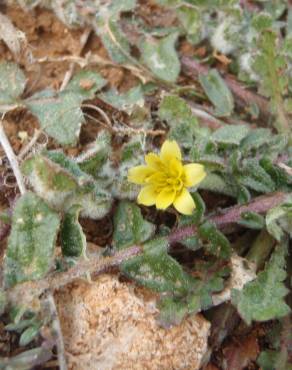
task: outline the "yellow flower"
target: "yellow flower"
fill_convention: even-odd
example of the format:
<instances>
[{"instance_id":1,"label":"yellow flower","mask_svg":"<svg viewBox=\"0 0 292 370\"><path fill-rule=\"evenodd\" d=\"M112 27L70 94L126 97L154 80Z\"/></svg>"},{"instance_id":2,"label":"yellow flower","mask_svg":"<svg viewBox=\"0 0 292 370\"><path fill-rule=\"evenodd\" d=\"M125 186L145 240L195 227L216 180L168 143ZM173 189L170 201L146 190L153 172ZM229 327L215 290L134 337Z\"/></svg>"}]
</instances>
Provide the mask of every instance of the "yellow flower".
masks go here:
<instances>
[{"instance_id":1,"label":"yellow flower","mask_svg":"<svg viewBox=\"0 0 292 370\"><path fill-rule=\"evenodd\" d=\"M165 209L173 204L176 209L181 213L189 216L195 208L195 203L187 188L194 186L201 182L206 175L203 165L194 163L183 165L181 153L180 149L176 141L167 141L162 144L160 155L150 153L145 156L146 165L137 166L129 170L128 177L129 181L140 185L144 185L138 196L138 203L148 206L155 205L157 209Z\"/></svg>"}]
</instances>

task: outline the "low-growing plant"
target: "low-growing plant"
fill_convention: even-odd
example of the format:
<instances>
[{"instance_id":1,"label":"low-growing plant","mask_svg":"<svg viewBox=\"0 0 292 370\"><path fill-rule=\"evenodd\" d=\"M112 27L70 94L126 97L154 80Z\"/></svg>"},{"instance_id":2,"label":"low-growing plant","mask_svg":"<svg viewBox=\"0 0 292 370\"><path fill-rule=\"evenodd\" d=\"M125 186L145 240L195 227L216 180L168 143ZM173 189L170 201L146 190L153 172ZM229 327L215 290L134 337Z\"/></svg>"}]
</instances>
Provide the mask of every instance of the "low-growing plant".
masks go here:
<instances>
[{"instance_id":1,"label":"low-growing plant","mask_svg":"<svg viewBox=\"0 0 292 370\"><path fill-rule=\"evenodd\" d=\"M174 13L175 26L149 30L139 16L129 17L137 5L135 1L113 1L99 7L93 2L90 15L79 14L75 2L67 2L56 14L68 25L91 25L102 41L113 63L129 70L142 81L124 94L111 88L101 74L87 67L76 73L62 91L48 89L29 95L25 94L26 76L17 63L5 62L0 63L0 109L3 115L16 108L29 111L37 118L41 130L54 140L55 146L29 152L18 163L25 186L13 207L12 216L8 212L0 217L10 230L3 266L3 283L0 293L0 312L10 314L10 323L5 328L20 334L19 344L24 347L38 336L42 327L50 321L45 314L48 306L51 313L56 311L50 292L77 278L100 273L117 266L121 274L156 293L160 323L166 327L180 323L186 315L204 311L228 299L246 324L271 320L283 322L291 310L288 300L291 273L287 266L292 226L291 85L291 24L281 19L292 11L283 2L264 1L261 5L262 13L241 7L234 1L199 1L161 0L156 2ZM214 55L205 61L180 60L176 47L180 36L194 46L202 42L233 59L228 62L230 70L241 82L235 82L217 69ZM113 216L113 233L111 241L100 256L88 254L86 238L80 219L102 220L107 215ZM88 118L89 111L102 119L103 125L93 142L76 156L67 155L67 148L78 143L81 130ZM21 366L26 360L33 366L50 357L52 345L24 352L23 358L12 358L8 366ZM283 347L273 344L259 355L258 362L264 369L280 360L288 366L289 356L281 358ZM190 87L178 83L181 67L191 69L197 77ZM96 97L127 117L115 120L93 102ZM122 21L127 22L137 31L139 42L131 45L122 27ZM232 280L237 271L234 259L242 262L240 287ZM10 161L15 159L2 135L0 140ZM131 52L133 46L139 46L139 58L134 57ZM176 252L182 249L189 258L187 262ZM121 139L117 148L111 144L117 138ZM43 303L36 309L34 300L38 300ZM155 105L149 106L150 97L155 99ZM242 84L255 89L245 91ZM41 2L25 4L30 7Z\"/></svg>"}]
</instances>

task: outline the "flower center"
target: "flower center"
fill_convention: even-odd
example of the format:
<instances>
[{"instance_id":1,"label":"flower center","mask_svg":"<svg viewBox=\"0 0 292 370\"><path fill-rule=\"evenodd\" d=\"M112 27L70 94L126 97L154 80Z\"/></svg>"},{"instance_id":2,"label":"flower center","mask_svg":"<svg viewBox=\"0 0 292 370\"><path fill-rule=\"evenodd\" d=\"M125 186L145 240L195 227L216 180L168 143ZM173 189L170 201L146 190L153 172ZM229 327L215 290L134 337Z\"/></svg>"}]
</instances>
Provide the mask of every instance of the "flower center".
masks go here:
<instances>
[{"instance_id":1,"label":"flower center","mask_svg":"<svg viewBox=\"0 0 292 370\"><path fill-rule=\"evenodd\" d=\"M182 189L183 185L183 183L181 179L179 178L170 178L166 180L167 184L173 188L173 190L178 191L180 191Z\"/></svg>"}]
</instances>

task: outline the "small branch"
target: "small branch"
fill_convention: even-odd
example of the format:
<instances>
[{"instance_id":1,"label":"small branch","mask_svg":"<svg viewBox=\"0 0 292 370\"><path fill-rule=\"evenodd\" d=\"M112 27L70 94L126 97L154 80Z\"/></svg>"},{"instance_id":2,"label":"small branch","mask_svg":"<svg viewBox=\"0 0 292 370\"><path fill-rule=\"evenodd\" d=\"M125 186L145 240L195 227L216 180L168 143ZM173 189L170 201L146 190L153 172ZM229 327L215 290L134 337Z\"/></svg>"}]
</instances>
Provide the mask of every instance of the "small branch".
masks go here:
<instances>
[{"instance_id":1,"label":"small branch","mask_svg":"<svg viewBox=\"0 0 292 370\"><path fill-rule=\"evenodd\" d=\"M37 142L39 138L42 133L42 131L40 130L35 130L32 138L26 146L22 148L18 155L18 160L21 161L22 161L34 146Z\"/></svg>"},{"instance_id":2,"label":"small branch","mask_svg":"<svg viewBox=\"0 0 292 370\"><path fill-rule=\"evenodd\" d=\"M246 89L243 85L230 76L226 75L223 77L226 83L230 89L234 94L242 103L247 104L251 104L256 103L259 108L261 112L264 116L270 116L269 101L264 97ZM205 75L209 72L209 68L199 63L193 59L188 57L182 57L181 62L183 71L188 75L198 80L199 75Z\"/></svg>"},{"instance_id":3,"label":"small branch","mask_svg":"<svg viewBox=\"0 0 292 370\"><path fill-rule=\"evenodd\" d=\"M245 212L255 212L260 214L264 214L270 209L284 202L288 194L281 192L277 192L267 195L259 196L246 205L237 205L229 208L220 213L220 214L209 217L208 220L216 225L218 228L223 229L228 226L237 223L241 218L241 214ZM185 238L192 236L196 233L197 229L196 225L190 225L175 230L170 234L169 238L169 242L172 243L180 241Z\"/></svg>"},{"instance_id":4,"label":"small branch","mask_svg":"<svg viewBox=\"0 0 292 370\"><path fill-rule=\"evenodd\" d=\"M10 163L19 188L21 194L25 194L26 190L23 180L22 175L19 168L17 157L16 157L3 128L3 122L1 119L0 124L0 142Z\"/></svg>"},{"instance_id":5,"label":"small branch","mask_svg":"<svg viewBox=\"0 0 292 370\"><path fill-rule=\"evenodd\" d=\"M165 131L163 130L146 130L142 128L138 128L136 129L128 126L124 127L114 127L111 122L110 118L108 116L105 111L104 111L96 105L88 104L82 104L82 108L86 108L94 110L100 114L104 119L105 122L102 122L94 117L88 114L84 113L84 115L95 122L100 124L104 127L108 129L113 133L125 135L134 135L141 134L154 136L165 135Z\"/></svg>"},{"instance_id":6,"label":"small branch","mask_svg":"<svg viewBox=\"0 0 292 370\"><path fill-rule=\"evenodd\" d=\"M23 304L28 304L36 297L40 296L46 290L54 291L66 285L75 279L80 278L88 274L94 273L96 275L104 272L113 267L118 266L123 262L142 253L143 249L139 246L133 246L118 252L114 256L101 258L99 257L101 256L93 257L89 260L82 261L77 265L67 271L56 273L46 278L35 281L30 281L18 284L7 292L9 301L14 304L19 303L19 296Z\"/></svg>"},{"instance_id":7,"label":"small branch","mask_svg":"<svg viewBox=\"0 0 292 370\"><path fill-rule=\"evenodd\" d=\"M72 77L75 67L75 63L73 62L71 62L69 66L69 68L67 72L66 72L60 88L60 91L63 91L65 89L69 82ZM92 30L89 28L87 29L85 29L84 33L81 35L80 40L80 45L78 53L78 56L80 56L87 42Z\"/></svg>"},{"instance_id":8,"label":"small branch","mask_svg":"<svg viewBox=\"0 0 292 370\"><path fill-rule=\"evenodd\" d=\"M53 295L49 293L46 300L48 304L52 320L52 324L53 334L56 339L57 352L58 356L58 360L59 370L67 370L67 367L65 355L65 350L62 332L59 318L55 302Z\"/></svg>"}]
</instances>

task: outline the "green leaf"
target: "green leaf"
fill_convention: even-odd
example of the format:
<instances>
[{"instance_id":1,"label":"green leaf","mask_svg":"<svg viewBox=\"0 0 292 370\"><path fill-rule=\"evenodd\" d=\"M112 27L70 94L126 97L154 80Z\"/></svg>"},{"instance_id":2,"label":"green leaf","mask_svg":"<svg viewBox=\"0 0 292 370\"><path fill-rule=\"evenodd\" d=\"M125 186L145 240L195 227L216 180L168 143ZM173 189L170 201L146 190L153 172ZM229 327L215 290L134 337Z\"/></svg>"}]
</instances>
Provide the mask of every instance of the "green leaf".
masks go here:
<instances>
[{"instance_id":1,"label":"green leaf","mask_svg":"<svg viewBox=\"0 0 292 370\"><path fill-rule=\"evenodd\" d=\"M192 278L185 273L179 263L167 254L167 248L168 242L166 238L158 238L149 242L144 245L144 252L142 255L134 257L122 263L121 267L121 271L128 276L135 280L140 284L158 292L167 292L179 294L185 294L189 288Z\"/></svg>"},{"instance_id":2,"label":"green leaf","mask_svg":"<svg viewBox=\"0 0 292 370\"><path fill-rule=\"evenodd\" d=\"M42 278L49 270L53 262L55 242L60 221L57 213L50 209L44 201L32 193L28 192L18 199L13 213L12 226L11 232L8 240L8 244L4 266L4 275L5 285L9 287L26 280L36 280Z\"/></svg>"},{"instance_id":3,"label":"green leaf","mask_svg":"<svg viewBox=\"0 0 292 370\"><path fill-rule=\"evenodd\" d=\"M178 36L177 32L169 35L158 40L153 38L149 37L142 43L141 48L142 56L142 60L145 64L153 73L157 77L162 80L169 82L175 82L180 72L180 63L175 48L175 44Z\"/></svg>"},{"instance_id":4,"label":"green leaf","mask_svg":"<svg viewBox=\"0 0 292 370\"><path fill-rule=\"evenodd\" d=\"M61 227L60 234L61 243L62 251L63 255L67 257L80 257L81 255L85 256L86 248L86 238L81 226L78 220L79 214L82 208L80 205L74 205L65 213Z\"/></svg>"},{"instance_id":5,"label":"green leaf","mask_svg":"<svg viewBox=\"0 0 292 370\"><path fill-rule=\"evenodd\" d=\"M199 185L199 189L203 189L218 193L224 194L232 197L236 197L237 195L236 189L235 189L228 183L223 178L223 177L216 173L208 173L206 177L204 179Z\"/></svg>"},{"instance_id":6,"label":"green leaf","mask_svg":"<svg viewBox=\"0 0 292 370\"><path fill-rule=\"evenodd\" d=\"M268 143L271 138L272 135L271 130L264 128L259 128L250 131L240 144L241 149L246 152L251 150L253 149L257 149L263 145L267 143Z\"/></svg>"},{"instance_id":7,"label":"green leaf","mask_svg":"<svg viewBox=\"0 0 292 370\"><path fill-rule=\"evenodd\" d=\"M144 220L142 216L140 208L134 204L130 202L126 201L119 202L119 204L114 216L114 225L113 242L114 246L118 249L123 249L132 245L136 244L140 244L146 241L153 235L155 230L155 226L149 222Z\"/></svg>"},{"instance_id":8,"label":"green leaf","mask_svg":"<svg viewBox=\"0 0 292 370\"><path fill-rule=\"evenodd\" d=\"M213 133L210 138L213 141L220 144L231 145L239 145L242 140L246 137L250 130L249 126L243 125L227 125L220 128Z\"/></svg>"},{"instance_id":9,"label":"green leaf","mask_svg":"<svg viewBox=\"0 0 292 370\"><path fill-rule=\"evenodd\" d=\"M207 75L200 75L199 80L206 94L215 107L215 114L218 116L230 116L233 111L234 107L234 103L233 96L229 89L220 75L216 69L212 69Z\"/></svg>"},{"instance_id":10,"label":"green leaf","mask_svg":"<svg viewBox=\"0 0 292 370\"><path fill-rule=\"evenodd\" d=\"M120 64L124 64L129 62L130 49L130 45L126 36L123 32L120 26L116 17L109 18L110 14L99 16L97 18L97 25L95 29L97 34L101 39L103 44L107 51L111 59L115 62Z\"/></svg>"},{"instance_id":11,"label":"green leaf","mask_svg":"<svg viewBox=\"0 0 292 370\"><path fill-rule=\"evenodd\" d=\"M287 89L289 81L288 77L287 68L288 68L286 59L281 53L276 52L279 49L277 37L277 33L268 30L261 33L261 37L259 39L259 49L253 65L253 69L261 78L261 86L260 93L271 98L271 106L277 117L274 123L274 125L280 133L284 133L289 134L291 131L290 121L285 110L285 105L283 97L287 93Z\"/></svg>"},{"instance_id":12,"label":"green leaf","mask_svg":"<svg viewBox=\"0 0 292 370\"><path fill-rule=\"evenodd\" d=\"M278 241L282 239L286 233L292 237L292 206L291 202L286 204L283 204L273 208L268 211L266 215L266 224L268 232Z\"/></svg>"},{"instance_id":13,"label":"green leaf","mask_svg":"<svg viewBox=\"0 0 292 370\"><path fill-rule=\"evenodd\" d=\"M65 91L70 91L77 94L81 96L85 99L90 99L94 97L96 91L100 90L108 83L99 73L92 71L83 70L74 75L74 76L68 84Z\"/></svg>"},{"instance_id":14,"label":"green leaf","mask_svg":"<svg viewBox=\"0 0 292 370\"><path fill-rule=\"evenodd\" d=\"M198 229L198 233L201 238L208 243L206 247L209 252L214 255L224 259L228 259L231 254L231 249L230 244L227 238L217 229L215 225L208 221L204 222Z\"/></svg>"},{"instance_id":15,"label":"green leaf","mask_svg":"<svg viewBox=\"0 0 292 370\"><path fill-rule=\"evenodd\" d=\"M110 210L112 203L112 196L109 191L105 188L105 184L101 181L97 181L92 177L81 170L77 163L76 163L61 152L53 151L44 153L46 157L38 155L28 159L24 163L22 169L24 173L28 178L36 193L46 200L48 203L59 210L67 210L73 205L78 204L82 205L81 216L85 217L89 217L93 219L99 219L105 216Z\"/></svg>"},{"instance_id":16,"label":"green leaf","mask_svg":"<svg viewBox=\"0 0 292 370\"><path fill-rule=\"evenodd\" d=\"M194 213L190 216L180 215L178 223L178 227L190 225L195 225L199 224L203 220L206 207L204 202L200 195L196 192L191 194L195 202L196 206ZM182 240L181 239L181 243L185 245L188 249L195 250L196 250L202 247L197 236L191 236L193 237L188 237Z\"/></svg>"},{"instance_id":17,"label":"green leaf","mask_svg":"<svg viewBox=\"0 0 292 370\"><path fill-rule=\"evenodd\" d=\"M50 348L46 348L46 346L43 346L35 348L23 352L15 356L9 357L0 357L0 369L3 370L13 369L14 370L29 370L38 366L38 365L42 366L46 362L53 356L52 352Z\"/></svg>"},{"instance_id":18,"label":"green leaf","mask_svg":"<svg viewBox=\"0 0 292 370\"><path fill-rule=\"evenodd\" d=\"M76 189L66 201L65 205L65 209L69 209L72 205L79 204L82 209L80 213L81 216L93 219L100 219L104 217L110 210L113 202L112 194L108 190L103 187L103 183L96 182L88 185L83 188Z\"/></svg>"},{"instance_id":19,"label":"green leaf","mask_svg":"<svg viewBox=\"0 0 292 370\"><path fill-rule=\"evenodd\" d=\"M241 174L237 176L238 181L243 185L249 188L258 192L266 193L271 192L275 190L275 183L271 177L264 169L259 163L257 159L253 158L254 159L249 159L243 162L241 172Z\"/></svg>"},{"instance_id":20,"label":"green leaf","mask_svg":"<svg viewBox=\"0 0 292 370\"><path fill-rule=\"evenodd\" d=\"M206 130L199 127L198 122L196 118L192 113L190 106L181 98L175 95L168 95L163 98L159 108L158 114L161 120L166 120L169 126L170 126L170 130L168 134L168 138L176 140L183 148L189 149L193 148L195 140L199 137L203 135Z\"/></svg>"},{"instance_id":21,"label":"green leaf","mask_svg":"<svg viewBox=\"0 0 292 370\"><path fill-rule=\"evenodd\" d=\"M175 298L171 297L163 297L159 302L158 306L159 310L159 316L158 320L161 325L166 328L170 328L172 325L176 325L180 324L180 323L184 317L188 312L188 309L187 304L180 299Z\"/></svg>"},{"instance_id":22,"label":"green leaf","mask_svg":"<svg viewBox=\"0 0 292 370\"><path fill-rule=\"evenodd\" d=\"M63 152L59 151L46 151L42 154L57 166L58 170L55 171L59 172L58 171L63 174L67 174L67 176L69 176L73 177L76 182L77 182L79 186L82 186L88 183L92 182L92 178L80 169L79 165L71 158L67 157Z\"/></svg>"},{"instance_id":23,"label":"green leaf","mask_svg":"<svg viewBox=\"0 0 292 370\"><path fill-rule=\"evenodd\" d=\"M283 361L282 359L282 355L281 351L267 350L261 352L257 360L257 364L261 367L262 370L273 370L277 369L288 370L292 370L292 364L284 364L284 367L279 367L279 364Z\"/></svg>"},{"instance_id":24,"label":"green leaf","mask_svg":"<svg viewBox=\"0 0 292 370\"><path fill-rule=\"evenodd\" d=\"M158 114L161 120L166 120L170 127L174 127L183 123L187 121L191 121L191 124L197 126L198 124L196 117L192 113L190 106L186 102L185 100L176 95L168 95L163 98L160 104Z\"/></svg>"},{"instance_id":25,"label":"green leaf","mask_svg":"<svg viewBox=\"0 0 292 370\"><path fill-rule=\"evenodd\" d=\"M232 302L236 307L241 316L247 324L251 324L252 320L259 321L265 321L280 318L286 316L290 311L289 306L285 303L284 298L288 292L288 291L283 282L286 278L285 265L286 247L285 243L277 246L270 260L263 271L259 273L257 278L254 281L247 283L241 291L235 290L232 293Z\"/></svg>"},{"instance_id":26,"label":"green leaf","mask_svg":"<svg viewBox=\"0 0 292 370\"><path fill-rule=\"evenodd\" d=\"M0 105L6 105L12 104L17 102L17 100L23 92L26 84L26 78L22 71L17 64L9 62L2 62L0 65Z\"/></svg>"},{"instance_id":27,"label":"green leaf","mask_svg":"<svg viewBox=\"0 0 292 370\"><path fill-rule=\"evenodd\" d=\"M58 164L51 161L50 159L40 155L36 155L36 156L29 158L22 163L22 172L29 179L30 183L34 190L38 195L46 200L53 206L61 209L65 201L72 192L72 191L78 187L77 179L68 171L67 171Z\"/></svg>"},{"instance_id":28,"label":"green leaf","mask_svg":"<svg viewBox=\"0 0 292 370\"><path fill-rule=\"evenodd\" d=\"M40 324L35 324L35 325L28 327L21 335L19 341L19 345L21 346L25 346L29 344L31 342L38 336L40 328Z\"/></svg>"},{"instance_id":29,"label":"green leaf","mask_svg":"<svg viewBox=\"0 0 292 370\"><path fill-rule=\"evenodd\" d=\"M257 213L253 212L243 212L241 215L241 219L237 223L248 228L261 230L265 225L265 220L263 216Z\"/></svg>"},{"instance_id":30,"label":"green leaf","mask_svg":"<svg viewBox=\"0 0 292 370\"><path fill-rule=\"evenodd\" d=\"M118 109L126 112L130 115L134 110L135 106L144 107L144 97L141 85L137 85L129 90L125 93L120 93L114 89L109 90L106 92L99 95L100 98L109 104Z\"/></svg>"},{"instance_id":31,"label":"green leaf","mask_svg":"<svg viewBox=\"0 0 292 370\"><path fill-rule=\"evenodd\" d=\"M41 127L45 132L59 143L63 145L73 145L77 143L79 136L81 125L84 119L82 111L80 107L81 103L84 98L82 95L69 91L65 91L58 93L49 90L45 90L32 96L29 100L26 100L26 105L38 119Z\"/></svg>"},{"instance_id":32,"label":"green leaf","mask_svg":"<svg viewBox=\"0 0 292 370\"><path fill-rule=\"evenodd\" d=\"M97 137L94 143L84 152L77 158L78 164L81 170L95 178L99 178L99 171L104 164L105 164L109 157L111 153L111 136L108 131L104 130L99 132Z\"/></svg>"},{"instance_id":33,"label":"green leaf","mask_svg":"<svg viewBox=\"0 0 292 370\"><path fill-rule=\"evenodd\" d=\"M222 262L214 263L207 261L201 261L196 262L193 268L196 273L201 278L197 278L192 291L192 299L195 304L196 302L197 309L192 312L208 309L213 306L212 294L219 292L223 290L224 286L224 278L230 273L230 269L224 265L222 268Z\"/></svg>"},{"instance_id":34,"label":"green leaf","mask_svg":"<svg viewBox=\"0 0 292 370\"><path fill-rule=\"evenodd\" d=\"M110 57L114 62L123 64L129 62L130 50L130 45L127 38L122 29L119 23L120 13L133 10L136 5L136 0L132 0L116 1L116 0L109 3L99 4L98 7L98 11L96 15L96 21L95 30L97 34L101 39L103 44L107 51Z\"/></svg>"},{"instance_id":35,"label":"green leaf","mask_svg":"<svg viewBox=\"0 0 292 370\"><path fill-rule=\"evenodd\" d=\"M262 12L260 12L253 17L252 21L252 25L256 30L260 32L269 28L271 28L272 24L273 24L273 20L270 14Z\"/></svg>"},{"instance_id":36,"label":"green leaf","mask_svg":"<svg viewBox=\"0 0 292 370\"><path fill-rule=\"evenodd\" d=\"M200 13L198 9L192 8L188 6L181 6L176 10L178 18L181 23L183 28L187 35L190 42L194 44L199 42L200 40L201 42L203 26L202 25L203 21Z\"/></svg>"}]
</instances>

